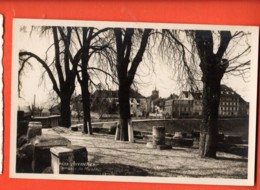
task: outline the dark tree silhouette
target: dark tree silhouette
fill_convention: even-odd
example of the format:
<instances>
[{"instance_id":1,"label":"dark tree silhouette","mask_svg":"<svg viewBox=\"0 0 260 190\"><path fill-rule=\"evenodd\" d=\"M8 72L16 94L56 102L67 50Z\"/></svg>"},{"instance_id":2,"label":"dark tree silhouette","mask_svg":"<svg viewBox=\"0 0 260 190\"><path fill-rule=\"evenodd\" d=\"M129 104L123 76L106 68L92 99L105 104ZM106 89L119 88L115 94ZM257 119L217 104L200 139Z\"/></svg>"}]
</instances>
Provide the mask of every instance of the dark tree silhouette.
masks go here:
<instances>
[{"instance_id":1,"label":"dark tree silhouette","mask_svg":"<svg viewBox=\"0 0 260 190\"><path fill-rule=\"evenodd\" d=\"M75 73L76 71L78 81L81 87L83 110L84 122L83 133L87 133L92 135L91 117L90 106L90 92L89 88L91 84L95 84L91 79L91 75L90 71L98 72L107 75L111 76L113 78L110 73L104 70L102 64L99 68L90 66L91 58L95 56L95 54L100 54L96 58L100 61L100 57L104 56L104 52L109 46L110 41L103 36L100 36L110 30L109 28L99 29L91 27L83 27L81 28L75 28L75 31L80 47L78 50L78 54L80 54L80 60L76 68Z\"/></svg>"},{"instance_id":2,"label":"dark tree silhouette","mask_svg":"<svg viewBox=\"0 0 260 190\"><path fill-rule=\"evenodd\" d=\"M19 53L20 64L19 75L19 92L22 85L20 78L24 72L25 64L31 64L30 60L35 59L44 69L53 85L53 89L57 95L60 99L61 110L61 114L60 125L66 127L70 127L71 123L70 100L75 88L75 83L76 73L74 68L77 64L79 55L75 55L73 59L72 67L70 66L71 62L70 63L70 58L67 53L69 51L71 38L71 33L72 29L69 27L67 27L66 43L65 42L62 46L60 37L58 30L58 27L52 26L54 27L40 27L40 30L44 31L49 31L53 37L53 43L46 51L46 57L43 59L39 56L31 52L26 51L22 50ZM47 53L52 46L54 46L54 58L50 63L48 60ZM63 50L62 52L62 47L64 48L64 56L62 56ZM57 78L55 77L57 73Z\"/></svg>"},{"instance_id":3,"label":"dark tree silhouette","mask_svg":"<svg viewBox=\"0 0 260 190\"><path fill-rule=\"evenodd\" d=\"M138 67L141 62L148 43L148 39L151 31L151 29L140 30L129 28L125 29L119 28L115 28L114 31L116 43L116 47L117 53L116 51L117 59L116 66L118 79L119 83L119 89L118 93L119 101L120 123L119 136L118 140L123 141L128 141L128 125L130 118L130 109L129 96L130 88L132 84ZM133 46L134 41L140 41L140 44L135 54ZM139 34L137 38L135 35L135 32Z\"/></svg>"},{"instance_id":4,"label":"dark tree silhouette","mask_svg":"<svg viewBox=\"0 0 260 190\"><path fill-rule=\"evenodd\" d=\"M250 53L250 46L248 43L247 36L251 34L249 33L238 31L234 32L226 31L209 31L205 30L189 31L178 31L164 30L162 33L162 40L160 43L161 48L166 56L174 60L173 69L180 79L184 79L186 85L187 83L191 90L198 90L198 82L202 83L203 96L202 97L202 120L200 136L200 144L199 155L202 157L216 157L218 138L218 122L221 81L225 73L246 78L250 67L250 61L242 58ZM198 80L200 76L202 80Z\"/></svg>"},{"instance_id":5,"label":"dark tree silhouette","mask_svg":"<svg viewBox=\"0 0 260 190\"><path fill-rule=\"evenodd\" d=\"M200 66L202 73L203 93L202 102L203 106L202 115L203 115L201 127L200 138L200 142L199 153L201 157L216 157L217 148L218 122L218 113L220 97L220 86L221 80L230 62L226 59L223 59L223 56L228 46L232 36L230 31L220 31L220 44L216 54L213 51L213 47L214 45L212 33L211 31L195 31L195 41L199 56L200 60Z\"/></svg>"}]
</instances>

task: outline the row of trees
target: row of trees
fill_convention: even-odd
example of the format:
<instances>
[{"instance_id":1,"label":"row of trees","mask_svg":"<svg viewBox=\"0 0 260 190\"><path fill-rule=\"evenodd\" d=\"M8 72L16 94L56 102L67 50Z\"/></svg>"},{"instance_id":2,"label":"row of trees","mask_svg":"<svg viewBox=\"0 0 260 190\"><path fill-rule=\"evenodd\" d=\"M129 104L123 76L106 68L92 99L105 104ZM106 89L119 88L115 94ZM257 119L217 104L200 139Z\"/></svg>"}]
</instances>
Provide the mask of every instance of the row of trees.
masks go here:
<instances>
[{"instance_id":1,"label":"row of trees","mask_svg":"<svg viewBox=\"0 0 260 190\"><path fill-rule=\"evenodd\" d=\"M180 80L180 78L185 79L185 84L189 84L192 89L197 86L198 81L203 83L203 117L201 126L200 153L200 157L216 157L217 146L218 123L218 111L220 95L220 86L221 80L225 72L230 71L239 71L239 74L245 76L250 64L250 60L237 61L242 57L250 52L250 47L246 41L249 34L242 32L218 31L197 31L165 30L124 28L106 28L100 29L92 27L65 27L53 26L51 27L33 27L31 32L36 32L47 35L52 36L53 42L46 52L53 48L55 54L51 60L48 56L42 58L32 52L21 50L19 54L20 61L19 78L19 91L22 87L22 77L25 72L26 65L32 65L32 63L37 63L41 64L53 85L53 89L59 98L61 107L61 126L68 127L71 125L70 103L72 95L75 89L75 84L77 80L80 85L82 98L84 121L83 133L92 134L90 111L90 89L97 79L101 82L101 78L105 78L105 84L109 80L117 84L118 88L120 122L119 120L120 128L119 132L121 141L128 141L128 125L130 118L130 114L129 93L139 66L148 52L151 57L152 48L156 47L160 50L158 54L165 58ZM242 41L244 46L242 49L239 45ZM201 80L197 79L201 76Z\"/></svg>"}]
</instances>

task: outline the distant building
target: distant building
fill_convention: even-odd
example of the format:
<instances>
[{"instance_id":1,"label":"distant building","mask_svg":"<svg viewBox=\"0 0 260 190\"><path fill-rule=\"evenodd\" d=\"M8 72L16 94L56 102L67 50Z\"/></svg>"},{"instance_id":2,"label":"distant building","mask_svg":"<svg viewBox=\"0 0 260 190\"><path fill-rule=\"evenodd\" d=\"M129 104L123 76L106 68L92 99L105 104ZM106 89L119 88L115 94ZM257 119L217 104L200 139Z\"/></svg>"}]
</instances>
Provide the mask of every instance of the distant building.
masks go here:
<instances>
[{"instance_id":1,"label":"distant building","mask_svg":"<svg viewBox=\"0 0 260 190\"><path fill-rule=\"evenodd\" d=\"M149 113L151 113L162 114L164 107L165 100L164 98L160 98L159 95L159 91L155 88L156 89L152 91L152 95L147 98L147 109Z\"/></svg>"},{"instance_id":2,"label":"distant building","mask_svg":"<svg viewBox=\"0 0 260 190\"><path fill-rule=\"evenodd\" d=\"M173 109L175 101L179 98L178 97L176 94L172 94L165 100L164 107L164 112L163 112L165 117L168 118L173 117Z\"/></svg>"},{"instance_id":3,"label":"distant building","mask_svg":"<svg viewBox=\"0 0 260 190\"><path fill-rule=\"evenodd\" d=\"M173 103L173 111L172 115L175 116L181 117L184 116L197 116L202 114L202 96L200 92L194 92L186 91L182 91L179 96Z\"/></svg>"},{"instance_id":4,"label":"distant building","mask_svg":"<svg viewBox=\"0 0 260 190\"><path fill-rule=\"evenodd\" d=\"M235 117L242 116L246 116L248 115L248 111L249 105L243 98L232 89L230 88L225 85L221 85L220 106L219 104L219 115L222 116L226 116L230 117L234 116Z\"/></svg>"},{"instance_id":5,"label":"distant building","mask_svg":"<svg viewBox=\"0 0 260 190\"><path fill-rule=\"evenodd\" d=\"M165 106L164 111L165 115L173 117L190 117L201 116L202 114L202 92L198 92L182 91L179 96L178 98L173 99L169 99L165 101ZM225 85L221 85L221 91L219 109L219 116L222 117L241 117L248 116L249 103L245 101L242 97L233 90Z\"/></svg>"},{"instance_id":6,"label":"distant building","mask_svg":"<svg viewBox=\"0 0 260 190\"><path fill-rule=\"evenodd\" d=\"M147 102L146 97L145 97L138 92L132 89L130 89L130 96L129 100L130 106L130 114L133 116L145 116L146 112L147 112ZM119 106L118 91L116 90L97 90L93 93L92 98L92 104L95 104L95 102L100 103L102 103L102 100L96 101L94 100L100 99L100 98L107 101L111 103L115 103L117 107L118 112L119 111L118 104ZM97 106L99 105L95 105L93 106Z\"/></svg>"}]
</instances>

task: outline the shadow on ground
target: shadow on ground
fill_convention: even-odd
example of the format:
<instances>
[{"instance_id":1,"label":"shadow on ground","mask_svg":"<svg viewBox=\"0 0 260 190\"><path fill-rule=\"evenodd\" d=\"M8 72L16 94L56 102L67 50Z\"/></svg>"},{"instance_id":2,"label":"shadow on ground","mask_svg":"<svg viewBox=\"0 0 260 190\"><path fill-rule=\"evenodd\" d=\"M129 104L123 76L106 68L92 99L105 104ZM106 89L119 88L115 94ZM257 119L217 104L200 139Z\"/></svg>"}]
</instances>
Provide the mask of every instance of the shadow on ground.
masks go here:
<instances>
[{"instance_id":1,"label":"shadow on ground","mask_svg":"<svg viewBox=\"0 0 260 190\"><path fill-rule=\"evenodd\" d=\"M95 167L95 171L97 171L93 174L102 175L108 175L125 176L148 176L148 172L139 167L122 164L112 163L104 163L100 164L97 164ZM90 174L92 173L90 169Z\"/></svg>"}]
</instances>

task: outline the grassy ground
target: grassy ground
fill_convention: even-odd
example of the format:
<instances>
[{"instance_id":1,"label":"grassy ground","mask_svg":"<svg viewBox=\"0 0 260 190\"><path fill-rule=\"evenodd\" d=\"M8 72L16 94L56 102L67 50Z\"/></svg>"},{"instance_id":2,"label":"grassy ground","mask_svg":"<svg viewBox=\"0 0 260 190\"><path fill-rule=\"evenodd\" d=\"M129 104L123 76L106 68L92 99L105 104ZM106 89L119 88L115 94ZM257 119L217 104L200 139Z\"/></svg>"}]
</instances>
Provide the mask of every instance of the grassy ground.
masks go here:
<instances>
[{"instance_id":1,"label":"grassy ground","mask_svg":"<svg viewBox=\"0 0 260 190\"><path fill-rule=\"evenodd\" d=\"M198 148L174 148L170 150L159 150L146 148L145 142L141 141L135 143L123 142L116 142L113 135L99 134L95 134L92 136L85 135L80 132L74 132L67 130L69 129L56 128L55 131L51 129L44 129L42 134L52 134L57 133L69 139L73 145L77 145L86 146L88 153L88 160L98 172L97 174L112 175L150 176L175 177L196 177L219 178L242 179L247 178L247 158L231 154L219 152L217 156L219 159L202 159L198 157Z\"/></svg>"}]
</instances>

